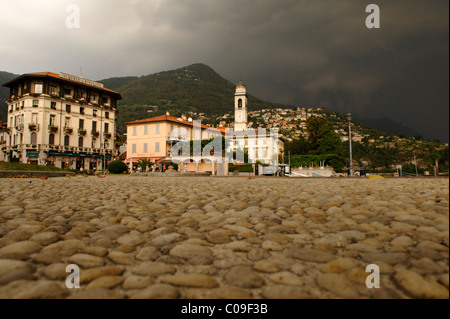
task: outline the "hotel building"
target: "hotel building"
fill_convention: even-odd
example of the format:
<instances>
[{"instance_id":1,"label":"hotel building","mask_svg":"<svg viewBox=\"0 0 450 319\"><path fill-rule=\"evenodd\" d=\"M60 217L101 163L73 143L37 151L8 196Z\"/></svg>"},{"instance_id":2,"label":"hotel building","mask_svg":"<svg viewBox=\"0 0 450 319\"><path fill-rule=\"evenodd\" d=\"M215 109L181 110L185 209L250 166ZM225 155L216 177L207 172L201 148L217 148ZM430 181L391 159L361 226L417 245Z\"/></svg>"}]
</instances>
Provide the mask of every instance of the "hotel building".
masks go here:
<instances>
[{"instance_id":1,"label":"hotel building","mask_svg":"<svg viewBox=\"0 0 450 319\"><path fill-rule=\"evenodd\" d=\"M10 89L10 97L7 102L8 106L6 144L1 148L7 161L12 161L42 165L52 165L60 168L85 169L100 169L116 156L115 140L116 130L117 101L121 99L121 95L117 92L107 89L100 83L63 73L42 72L25 74L2 84Z\"/></svg>"}]
</instances>

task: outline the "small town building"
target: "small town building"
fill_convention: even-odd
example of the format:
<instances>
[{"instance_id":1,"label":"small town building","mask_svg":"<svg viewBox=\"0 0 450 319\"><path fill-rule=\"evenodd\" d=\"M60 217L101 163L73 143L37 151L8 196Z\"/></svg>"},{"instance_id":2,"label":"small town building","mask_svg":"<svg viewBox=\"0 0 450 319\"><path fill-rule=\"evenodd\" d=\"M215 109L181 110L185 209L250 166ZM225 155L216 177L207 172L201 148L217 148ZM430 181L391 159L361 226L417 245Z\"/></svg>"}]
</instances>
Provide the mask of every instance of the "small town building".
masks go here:
<instances>
[{"instance_id":1,"label":"small town building","mask_svg":"<svg viewBox=\"0 0 450 319\"><path fill-rule=\"evenodd\" d=\"M103 84L75 76L63 73L42 72L24 74L3 84L10 89L10 97L7 102L8 108L6 133L7 131L6 143L1 149L7 161L56 166L60 168L83 169L102 169L116 154L115 140L116 134L116 127L117 101L121 99L121 95L117 92L105 88Z\"/></svg>"}]
</instances>

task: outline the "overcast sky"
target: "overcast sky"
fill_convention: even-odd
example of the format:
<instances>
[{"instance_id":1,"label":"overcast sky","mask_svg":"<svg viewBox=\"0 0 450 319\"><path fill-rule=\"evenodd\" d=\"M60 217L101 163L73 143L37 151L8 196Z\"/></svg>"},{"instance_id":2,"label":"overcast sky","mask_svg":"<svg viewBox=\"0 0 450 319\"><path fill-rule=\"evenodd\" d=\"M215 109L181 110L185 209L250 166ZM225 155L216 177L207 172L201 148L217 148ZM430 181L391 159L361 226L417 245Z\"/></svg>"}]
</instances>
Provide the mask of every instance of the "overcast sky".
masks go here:
<instances>
[{"instance_id":1,"label":"overcast sky","mask_svg":"<svg viewBox=\"0 0 450 319\"><path fill-rule=\"evenodd\" d=\"M322 107L343 113L351 112L357 116L371 118L386 116L414 128L427 137L449 141L449 0L443 0L150 0L0 0L0 70L18 74L41 71L64 72L79 75L81 66L84 77L95 80L111 77L130 75L144 75L177 68L198 62L207 64L230 81L237 83L241 76L250 93L266 100L292 105ZM366 5L376 3L381 11L381 29L366 28ZM73 12L65 12L69 4L76 4L80 10L80 28L66 28L66 20Z\"/></svg>"}]
</instances>

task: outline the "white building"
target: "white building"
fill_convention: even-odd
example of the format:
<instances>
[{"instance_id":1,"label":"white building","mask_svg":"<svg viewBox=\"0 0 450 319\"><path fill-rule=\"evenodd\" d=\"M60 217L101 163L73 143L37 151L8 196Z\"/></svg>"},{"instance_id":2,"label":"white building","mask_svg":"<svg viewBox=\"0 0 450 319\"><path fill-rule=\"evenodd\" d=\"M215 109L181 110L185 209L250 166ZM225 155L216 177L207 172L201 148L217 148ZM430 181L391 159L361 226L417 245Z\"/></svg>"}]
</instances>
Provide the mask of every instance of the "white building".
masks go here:
<instances>
[{"instance_id":1,"label":"white building","mask_svg":"<svg viewBox=\"0 0 450 319\"><path fill-rule=\"evenodd\" d=\"M7 161L14 161L67 168L78 169L82 167L86 169L100 169L115 156L115 138L116 128L115 121L117 110L116 102L121 99L121 95L117 92L104 88L103 84L63 73L44 72L25 74L2 84L10 89L10 98L7 102L8 106L6 144L2 149Z\"/></svg>"}]
</instances>

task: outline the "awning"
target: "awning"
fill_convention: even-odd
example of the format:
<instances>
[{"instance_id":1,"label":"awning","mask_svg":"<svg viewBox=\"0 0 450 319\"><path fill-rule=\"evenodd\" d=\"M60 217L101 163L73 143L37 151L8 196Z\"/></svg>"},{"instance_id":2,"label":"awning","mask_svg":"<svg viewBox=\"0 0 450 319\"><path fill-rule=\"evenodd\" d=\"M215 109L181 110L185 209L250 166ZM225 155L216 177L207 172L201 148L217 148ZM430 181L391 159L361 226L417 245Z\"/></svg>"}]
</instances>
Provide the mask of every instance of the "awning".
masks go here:
<instances>
[{"instance_id":1,"label":"awning","mask_svg":"<svg viewBox=\"0 0 450 319\"><path fill-rule=\"evenodd\" d=\"M39 152L27 152L26 155L26 157L37 157L39 156Z\"/></svg>"}]
</instances>

